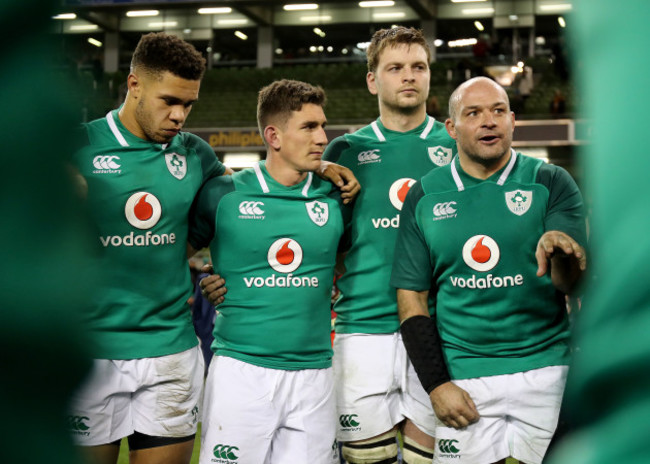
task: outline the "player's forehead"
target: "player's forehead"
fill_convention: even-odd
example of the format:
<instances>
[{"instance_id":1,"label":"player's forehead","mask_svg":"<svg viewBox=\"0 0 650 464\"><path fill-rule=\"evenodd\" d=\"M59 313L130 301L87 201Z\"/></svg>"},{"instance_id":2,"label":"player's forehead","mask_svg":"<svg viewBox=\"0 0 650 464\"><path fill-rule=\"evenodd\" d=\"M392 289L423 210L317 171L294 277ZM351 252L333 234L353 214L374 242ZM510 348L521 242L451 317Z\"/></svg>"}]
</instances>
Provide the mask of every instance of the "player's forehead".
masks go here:
<instances>
[{"instance_id":1,"label":"player's forehead","mask_svg":"<svg viewBox=\"0 0 650 464\"><path fill-rule=\"evenodd\" d=\"M392 63L427 62L427 55L425 49L420 44L412 43L396 43L392 44L388 44L381 52L378 57L378 66L380 67Z\"/></svg>"},{"instance_id":2,"label":"player's forehead","mask_svg":"<svg viewBox=\"0 0 650 464\"><path fill-rule=\"evenodd\" d=\"M479 107L491 107L501 105L508 105L508 98L504 89L500 86L492 81L486 80L482 80L471 83L462 89L458 100L460 109Z\"/></svg>"},{"instance_id":3,"label":"player's forehead","mask_svg":"<svg viewBox=\"0 0 650 464\"><path fill-rule=\"evenodd\" d=\"M327 122L323 107L319 105L311 103L304 103L298 111L291 111L288 120L288 125L300 125L308 123L313 123L323 125Z\"/></svg>"},{"instance_id":4,"label":"player's forehead","mask_svg":"<svg viewBox=\"0 0 650 464\"><path fill-rule=\"evenodd\" d=\"M164 71L154 78L148 80L147 85L152 91L161 96L167 96L183 100L197 100L201 81L182 78L168 71Z\"/></svg>"}]
</instances>

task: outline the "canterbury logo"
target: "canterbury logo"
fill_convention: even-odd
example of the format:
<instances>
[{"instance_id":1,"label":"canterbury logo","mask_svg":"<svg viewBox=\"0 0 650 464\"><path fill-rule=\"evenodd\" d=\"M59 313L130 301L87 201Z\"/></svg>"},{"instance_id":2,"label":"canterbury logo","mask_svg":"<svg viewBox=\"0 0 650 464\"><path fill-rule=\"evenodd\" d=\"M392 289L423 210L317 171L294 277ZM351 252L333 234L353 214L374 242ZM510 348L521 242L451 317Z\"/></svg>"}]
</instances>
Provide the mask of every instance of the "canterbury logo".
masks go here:
<instances>
[{"instance_id":1,"label":"canterbury logo","mask_svg":"<svg viewBox=\"0 0 650 464\"><path fill-rule=\"evenodd\" d=\"M220 444L217 444L213 449L213 453L215 457L224 459L233 460L237 460L238 456L233 452L240 451L238 447Z\"/></svg>"},{"instance_id":2,"label":"canterbury logo","mask_svg":"<svg viewBox=\"0 0 650 464\"><path fill-rule=\"evenodd\" d=\"M443 439L437 441L439 450L443 453L447 454L452 453L458 453L460 450L454 445L458 444L458 440L452 439Z\"/></svg>"},{"instance_id":3,"label":"canterbury logo","mask_svg":"<svg viewBox=\"0 0 650 464\"><path fill-rule=\"evenodd\" d=\"M239 208L240 213L244 215L264 215L264 210L259 207L264 206L264 203L259 201L245 201L240 203Z\"/></svg>"},{"instance_id":4,"label":"canterbury logo","mask_svg":"<svg viewBox=\"0 0 650 464\"><path fill-rule=\"evenodd\" d=\"M441 216L450 215L458 211L454 207L457 203L454 201L450 201L452 202L438 203L433 207L433 214L438 217Z\"/></svg>"},{"instance_id":5,"label":"canterbury logo","mask_svg":"<svg viewBox=\"0 0 650 464\"><path fill-rule=\"evenodd\" d=\"M358 155L358 161L361 162L368 162L378 160L380 159L380 156L376 153L380 151L378 149L375 149L367 151L361 152Z\"/></svg>"},{"instance_id":6,"label":"canterbury logo","mask_svg":"<svg viewBox=\"0 0 650 464\"><path fill-rule=\"evenodd\" d=\"M119 156L113 155L106 155L104 156L96 156L93 160L93 165L96 169L103 170L116 170L122 166L116 162L120 160Z\"/></svg>"},{"instance_id":7,"label":"canterbury logo","mask_svg":"<svg viewBox=\"0 0 650 464\"><path fill-rule=\"evenodd\" d=\"M83 422L89 420L89 418L85 416L68 416L67 421L69 429L75 431L85 431L90 428Z\"/></svg>"},{"instance_id":8,"label":"canterbury logo","mask_svg":"<svg viewBox=\"0 0 650 464\"><path fill-rule=\"evenodd\" d=\"M341 415L339 418L339 422L342 427L347 428L352 427L356 427L360 425L355 419L358 417L355 413L350 415Z\"/></svg>"}]
</instances>

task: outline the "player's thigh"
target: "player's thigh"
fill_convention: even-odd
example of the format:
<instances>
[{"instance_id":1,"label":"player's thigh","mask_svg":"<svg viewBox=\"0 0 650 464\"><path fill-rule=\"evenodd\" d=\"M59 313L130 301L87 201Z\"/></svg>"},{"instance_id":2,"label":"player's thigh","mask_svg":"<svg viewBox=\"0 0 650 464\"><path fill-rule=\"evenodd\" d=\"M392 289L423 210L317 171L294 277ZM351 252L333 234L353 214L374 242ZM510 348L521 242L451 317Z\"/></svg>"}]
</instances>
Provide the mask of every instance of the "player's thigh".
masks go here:
<instances>
[{"instance_id":1,"label":"player's thigh","mask_svg":"<svg viewBox=\"0 0 650 464\"><path fill-rule=\"evenodd\" d=\"M204 359L198 346L188 350L170 355L139 360L139 369L141 377L141 382L138 389L133 396L133 413L135 430L141 433L155 437L186 437L196 433L197 424L199 419L203 385Z\"/></svg>"},{"instance_id":2,"label":"player's thigh","mask_svg":"<svg viewBox=\"0 0 650 464\"><path fill-rule=\"evenodd\" d=\"M402 369L404 373L403 377L404 381L402 387L402 410L405 417L412 422L415 427L424 434L430 437L435 437L436 422L436 418L430 398L424 389L407 355L405 348L401 345L399 349L402 353L400 357L403 361ZM413 436L418 442L422 442L422 437ZM430 439L425 441L423 444L431 443Z\"/></svg>"},{"instance_id":3,"label":"player's thigh","mask_svg":"<svg viewBox=\"0 0 650 464\"><path fill-rule=\"evenodd\" d=\"M260 464L266 462L274 432L280 420L281 411L277 410L273 402L276 391L276 385L280 382L283 371L264 368L223 356L215 356L211 362L206 379L201 438L200 464L208 464L235 461L239 464Z\"/></svg>"},{"instance_id":4,"label":"player's thigh","mask_svg":"<svg viewBox=\"0 0 650 464\"><path fill-rule=\"evenodd\" d=\"M404 419L400 409L400 384L399 361L397 357L397 349L399 342L397 334L337 334L334 343L334 354L333 363L337 406L338 424L337 439L344 442L364 440L387 432Z\"/></svg>"},{"instance_id":5,"label":"player's thigh","mask_svg":"<svg viewBox=\"0 0 650 464\"><path fill-rule=\"evenodd\" d=\"M279 394L284 396L281 400L287 407L281 425L276 431L272 442L270 463L275 464L293 463L328 464L338 463L338 446L335 439L336 429L336 411L333 382L333 375L331 367L326 369L309 369L287 372L286 377L290 380Z\"/></svg>"},{"instance_id":6,"label":"player's thigh","mask_svg":"<svg viewBox=\"0 0 650 464\"><path fill-rule=\"evenodd\" d=\"M568 366L552 366L520 373L514 376L515 381L509 383L510 414L509 431L511 446L511 455L517 459L530 464L536 464L541 463L557 427L561 404L568 371Z\"/></svg>"},{"instance_id":7,"label":"player's thigh","mask_svg":"<svg viewBox=\"0 0 650 464\"><path fill-rule=\"evenodd\" d=\"M119 361L95 359L90 374L81 386L72 396L68 418L68 428L76 444L83 446L93 446L110 444L133 433L130 399L131 392L135 384L135 380L128 361Z\"/></svg>"},{"instance_id":8,"label":"player's thigh","mask_svg":"<svg viewBox=\"0 0 650 464\"><path fill-rule=\"evenodd\" d=\"M507 440L507 417L508 403L502 383L506 379L497 379L505 376L493 376L473 379L455 380L453 382L468 393L475 403L480 416L479 421L459 430L446 426L436 418L436 428L435 432L436 442L434 453L434 463L441 464L455 463L462 464L493 463L510 456Z\"/></svg>"}]
</instances>

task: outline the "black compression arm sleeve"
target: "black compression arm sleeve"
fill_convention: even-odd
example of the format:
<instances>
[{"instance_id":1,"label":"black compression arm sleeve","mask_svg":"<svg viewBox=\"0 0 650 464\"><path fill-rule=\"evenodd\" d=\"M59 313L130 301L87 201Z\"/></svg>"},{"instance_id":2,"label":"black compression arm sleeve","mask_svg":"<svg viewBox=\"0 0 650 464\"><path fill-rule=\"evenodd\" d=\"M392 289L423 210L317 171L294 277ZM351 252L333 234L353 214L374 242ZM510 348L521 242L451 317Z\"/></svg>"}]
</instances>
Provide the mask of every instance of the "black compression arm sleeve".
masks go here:
<instances>
[{"instance_id":1,"label":"black compression arm sleeve","mask_svg":"<svg viewBox=\"0 0 650 464\"><path fill-rule=\"evenodd\" d=\"M428 394L440 385L451 380L447 367L444 360L439 336L434 320L426 316L418 315L407 319L402 323L400 329L404 345L420 381Z\"/></svg>"}]
</instances>

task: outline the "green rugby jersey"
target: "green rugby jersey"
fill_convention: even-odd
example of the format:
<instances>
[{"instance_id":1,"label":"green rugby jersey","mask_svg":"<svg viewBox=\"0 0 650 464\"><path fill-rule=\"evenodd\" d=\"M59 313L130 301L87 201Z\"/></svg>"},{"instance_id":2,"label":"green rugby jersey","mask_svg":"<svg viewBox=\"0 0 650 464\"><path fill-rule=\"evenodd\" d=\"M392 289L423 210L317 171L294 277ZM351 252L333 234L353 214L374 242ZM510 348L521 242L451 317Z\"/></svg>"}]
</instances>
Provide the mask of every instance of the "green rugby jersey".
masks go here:
<instances>
[{"instance_id":1,"label":"green rugby jersey","mask_svg":"<svg viewBox=\"0 0 650 464\"><path fill-rule=\"evenodd\" d=\"M342 294L336 305L336 333L393 333L399 329L395 292L389 284L395 242L400 221L400 213L405 196L412 184L432 169L448 164L456 152L456 143L448 134L443 124L428 116L421 125L409 132L398 132L386 129L379 119L353 133L336 138L326 149L324 159L338 163L351 169L362 185L362 189L356 201L351 222L346 232L350 247L345 259L346 272L336 283Z\"/></svg>"},{"instance_id":2,"label":"green rugby jersey","mask_svg":"<svg viewBox=\"0 0 650 464\"><path fill-rule=\"evenodd\" d=\"M228 292L224 303L219 305L215 323L213 349L215 353L267 368L290 370L330 367L332 355L330 302L334 267L338 245L343 231L343 223L340 194L331 184L309 173L304 181L294 186L286 187L275 181L265 168L265 162L261 162L253 168L241 171L232 176L210 180L200 191L190 219L190 243L197 249L209 244L214 268L226 281Z\"/></svg>"},{"instance_id":3,"label":"green rugby jersey","mask_svg":"<svg viewBox=\"0 0 650 464\"><path fill-rule=\"evenodd\" d=\"M585 233L581 194L571 176L561 168L513 152L509 162L503 169L484 181L471 177L462 171L457 157L450 165L430 173L412 188L404 207L391 283L396 288L420 291L431 289L437 294L435 313L446 360L452 379L460 379L504 374L568 363L568 325L564 298L551 283L550 273L537 278L536 245L541 235L548 230L562 230L584 245Z\"/></svg>"},{"instance_id":4,"label":"green rugby jersey","mask_svg":"<svg viewBox=\"0 0 650 464\"><path fill-rule=\"evenodd\" d=\"M223 174L225 167L221 164L208 144L192 134L181 132L168 144L157 144L136 137L123 126L118 117L118 109L84 126L90 143L76 154L75 163L88 183L88 210L95 224L101 250L97 264L102 270L103 281L89 305L86 320L96 345L95 357L107 359L131 359L160 356L180 352L197 344L187 300L192 290L186 251L189 209L196 194L206 179Z\"/></svg>"}]
</instances>

